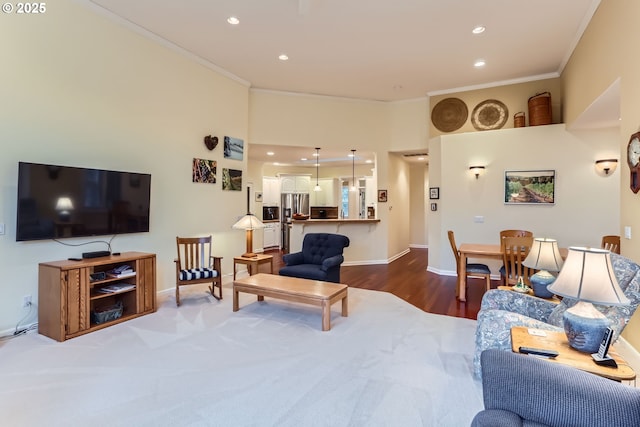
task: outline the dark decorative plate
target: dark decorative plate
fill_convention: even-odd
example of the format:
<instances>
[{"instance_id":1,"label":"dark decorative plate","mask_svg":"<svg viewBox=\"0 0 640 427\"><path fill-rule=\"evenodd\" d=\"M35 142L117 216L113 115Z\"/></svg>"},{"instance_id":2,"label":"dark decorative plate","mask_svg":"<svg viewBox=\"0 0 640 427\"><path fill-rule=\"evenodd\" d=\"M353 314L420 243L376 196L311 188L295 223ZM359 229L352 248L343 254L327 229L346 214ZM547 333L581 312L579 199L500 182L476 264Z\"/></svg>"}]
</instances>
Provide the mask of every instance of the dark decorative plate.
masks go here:
<instances>
[{"instance_id":1,"label":"dark decorative plate","mask_svg":"<svg viewBox=\"0 0 640 427\"><path fill-rule=\"evenodd\" d=\"M451 132L460 128L466 121L468 117L468 110L466 104L461 100L457 98L446 98L437 103L433 109L431 115L432 122L436 128L442 132Z\"/></svg>"},{"instance_id":2,"label":"dark decorative plate","mask_svg":"<svg viewBox=\"0 0 640 427\"><path fill-rule=\"evenodd\" d=\"M489 99L478 104L474 109L471 116L471 122L476 130L490 130L503 128L509 116L508 110L505 104L500 101L493 99Z\"/></svg>"}]
</instances>

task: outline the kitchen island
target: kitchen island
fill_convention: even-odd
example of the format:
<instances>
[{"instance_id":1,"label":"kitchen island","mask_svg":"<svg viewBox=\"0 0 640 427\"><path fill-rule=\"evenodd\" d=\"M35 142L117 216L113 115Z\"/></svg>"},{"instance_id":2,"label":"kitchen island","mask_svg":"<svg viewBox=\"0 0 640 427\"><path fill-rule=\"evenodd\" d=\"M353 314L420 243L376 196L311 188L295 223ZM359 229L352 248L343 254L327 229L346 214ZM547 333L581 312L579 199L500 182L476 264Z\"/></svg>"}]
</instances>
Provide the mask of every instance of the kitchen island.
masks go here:
<instances>
[{"instance_id":1,"label":"kitchen island","mask_svg":"<svg viewBox=\"0 0 640 427\"><path fill-rule=\"evenodd\" d=\"M290 252L296 252L301 250L304 235L308 233L332 233L346 235L350 240L350 246L344 250L345 263L342 265L354 265L387 263L386 248L379 245L376 237L377 227L380 222L380 219L317 219L297 220L293 219L291 223L290 244Z\"/></svg>"}]
</instances>

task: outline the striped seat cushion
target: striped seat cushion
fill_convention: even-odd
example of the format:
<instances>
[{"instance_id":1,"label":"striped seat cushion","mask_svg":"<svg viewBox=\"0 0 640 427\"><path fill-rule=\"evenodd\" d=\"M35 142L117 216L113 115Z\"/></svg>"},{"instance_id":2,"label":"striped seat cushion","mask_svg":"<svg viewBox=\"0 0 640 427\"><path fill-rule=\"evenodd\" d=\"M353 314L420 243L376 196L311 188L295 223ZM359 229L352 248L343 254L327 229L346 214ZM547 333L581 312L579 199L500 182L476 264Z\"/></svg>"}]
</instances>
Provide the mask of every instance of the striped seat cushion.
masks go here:
<instances>
[{"instance_id":1,"label":"striped seat cushion","mask_svg":"<svg viewBox=\"0 0 640 427\"><path fill-rule=\"evenodd\" d=\"M218 271L208 268L195 268L193 269L189 269L181 270L179 276L181 280L191 280L202 279L213 278L218 276Z\"/></svg>"}]
</instances>

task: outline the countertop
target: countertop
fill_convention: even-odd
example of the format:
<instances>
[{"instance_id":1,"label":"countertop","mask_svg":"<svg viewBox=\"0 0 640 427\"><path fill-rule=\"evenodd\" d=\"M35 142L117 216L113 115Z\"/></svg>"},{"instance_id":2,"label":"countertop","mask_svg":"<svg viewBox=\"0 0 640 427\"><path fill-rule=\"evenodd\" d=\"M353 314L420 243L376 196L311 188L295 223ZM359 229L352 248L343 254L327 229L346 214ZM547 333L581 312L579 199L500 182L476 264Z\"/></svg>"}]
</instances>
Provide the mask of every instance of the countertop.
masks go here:
<instances>
[{"instance_id":1,"label":"countertop","mask_svg":"<svg viewBox=\"0 0 640 427\"><path fill-rule=\"evenodd\" d=\"M360 223L364 224L368 224L380 222L380 219L348 219L318 219L296 220L291 220L295 224L343 224L347 223L352 224Z\"/></svg>"}]
</instances>

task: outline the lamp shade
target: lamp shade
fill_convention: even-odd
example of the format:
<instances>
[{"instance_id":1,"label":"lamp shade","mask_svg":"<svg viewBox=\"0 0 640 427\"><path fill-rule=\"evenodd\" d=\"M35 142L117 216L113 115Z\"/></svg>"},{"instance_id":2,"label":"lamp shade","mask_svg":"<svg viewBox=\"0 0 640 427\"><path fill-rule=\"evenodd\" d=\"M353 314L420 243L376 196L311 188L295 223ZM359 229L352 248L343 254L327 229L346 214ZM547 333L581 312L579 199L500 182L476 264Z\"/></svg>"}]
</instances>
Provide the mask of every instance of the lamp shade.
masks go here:
<instances>
[{"instance_id":1,"label":"lamp shade","mask_svg":"<svg viewBox=\"0 0 640 427\"><path fill-rule=\"evenodd\" d=\"M553 284L548 287L549 291L561 296L587 302L604 305L628 305L630 302L619 286L612 267L610 252L605 250L592 248L570 247L568 255L561 270Z\"/></svg>"},{"instance_id":2,"label":"lamp shade","mask_svg":"<svg viewBox=\"0 0 640 427\"><path fill-rule=\"evenodd\" d=\"M250 230L265 228L265 224L260 221L255 215L251 214L246 214L231 227L235 229Z\"/></svg>"},{"instance_id":3,"label":"lamp shade","mask_svg":"<svg viewBox=\"0 0 640 427\"><path fill-rule=\"evenodd\" d=\"M57 200L55 209L59 211L68 211L74 209L73 203L70 197L59 197Z\"/></svg>"},{"instance_id":4,"label":"lamp shade","mask_svg":"<svg viewBox=\"0 0 640 427\"><path fill-rule=\"evenodd\" d=\"M539 238L535 238L529 253L523 262L524 266L538 270L544 270L552 272L557 272L561 270L563 265L563 261L557 243L556 239Z\"/></svg>"}]
</instances>

